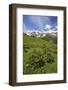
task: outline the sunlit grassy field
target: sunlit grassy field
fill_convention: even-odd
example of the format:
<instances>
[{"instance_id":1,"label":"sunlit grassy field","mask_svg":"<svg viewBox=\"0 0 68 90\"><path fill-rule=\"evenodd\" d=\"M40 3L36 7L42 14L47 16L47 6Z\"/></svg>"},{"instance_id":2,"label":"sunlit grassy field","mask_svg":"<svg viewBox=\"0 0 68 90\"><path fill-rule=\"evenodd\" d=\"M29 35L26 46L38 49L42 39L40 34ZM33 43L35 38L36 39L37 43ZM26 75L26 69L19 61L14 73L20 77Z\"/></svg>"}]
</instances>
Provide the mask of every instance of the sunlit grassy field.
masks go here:
<instances>
[{"instance_id":1,"label":"sunlit grassy field","mask_svg":"<svg viewBox=\"0 0 68 90\"><path fill-rule=\"evenodd\" d=\"M27 34L23 34L23 74L42 74L53 73L57 73L57 42L54 41L56 40L51 40L51 38L49 38L49 39L45 37L46 38L43 38L39 37L39 38L26 35Z\"/></svg>"}]
</instances>

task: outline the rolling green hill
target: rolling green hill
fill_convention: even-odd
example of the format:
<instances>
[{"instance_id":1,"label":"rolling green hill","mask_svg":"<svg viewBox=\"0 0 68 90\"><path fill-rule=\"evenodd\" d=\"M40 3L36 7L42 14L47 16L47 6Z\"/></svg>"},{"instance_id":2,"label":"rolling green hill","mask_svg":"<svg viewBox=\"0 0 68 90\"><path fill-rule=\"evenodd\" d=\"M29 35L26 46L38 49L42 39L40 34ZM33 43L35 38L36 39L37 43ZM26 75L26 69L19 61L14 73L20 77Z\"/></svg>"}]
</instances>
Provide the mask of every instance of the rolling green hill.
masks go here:
<instances>
[{"instance_id":1,"label":"rolling green hill","mask_svg":"<svg viewBox=\"0 0 68 90\"><path fill-rule=\"evenodd\" d=\"M26 35L27 34L23 34L23 51L24 49L23 54L23 74L37 74L52 73L57 73L57 44L52 41L54 40L50 40L53 39L51 38L47 40L46 36L45 39L40 37L39 38Z\"/></svg>"}]
</instances>

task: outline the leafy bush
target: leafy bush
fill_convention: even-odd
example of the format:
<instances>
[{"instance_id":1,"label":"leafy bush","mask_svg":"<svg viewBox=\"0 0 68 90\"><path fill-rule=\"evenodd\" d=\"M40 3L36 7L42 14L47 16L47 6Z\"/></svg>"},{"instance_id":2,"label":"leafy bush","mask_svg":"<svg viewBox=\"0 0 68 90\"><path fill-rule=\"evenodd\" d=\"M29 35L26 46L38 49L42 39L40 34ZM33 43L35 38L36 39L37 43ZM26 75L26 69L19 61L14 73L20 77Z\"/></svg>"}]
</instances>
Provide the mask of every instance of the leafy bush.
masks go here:
<instances>
[{"instance_id":1,"label":"leafy bush","mask_svg":"<svg viewBox=\"0 0 68 90\"><path fill-rule=\"evenodd\" d=\"M45 61L43 55L43 54L38 51L34 51L32 54L32 56L30 58L30 64L35 68L40 68L44 66L45 65Z\"/></svg>"}]
</instances>

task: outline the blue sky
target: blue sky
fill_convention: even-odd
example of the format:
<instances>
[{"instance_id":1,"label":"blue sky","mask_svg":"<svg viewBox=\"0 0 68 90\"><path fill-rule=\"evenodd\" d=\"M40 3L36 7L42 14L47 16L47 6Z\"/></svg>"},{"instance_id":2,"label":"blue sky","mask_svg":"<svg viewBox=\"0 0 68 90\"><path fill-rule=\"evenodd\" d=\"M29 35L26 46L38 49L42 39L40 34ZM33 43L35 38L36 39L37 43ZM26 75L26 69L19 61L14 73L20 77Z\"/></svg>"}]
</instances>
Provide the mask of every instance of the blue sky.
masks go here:
<instances>
[{"instance_id":1,"label":"blue sky","mask_svg":"<svg viewBox=\"0 0 68 90\"><path fill-rule=\"evenodd\" d=\"M57 31L57 16L44 16L30 15L23 15L23 22L24 28L24 32L33 31L45 32L50 31Z\"/></svg>"}]
</instances>

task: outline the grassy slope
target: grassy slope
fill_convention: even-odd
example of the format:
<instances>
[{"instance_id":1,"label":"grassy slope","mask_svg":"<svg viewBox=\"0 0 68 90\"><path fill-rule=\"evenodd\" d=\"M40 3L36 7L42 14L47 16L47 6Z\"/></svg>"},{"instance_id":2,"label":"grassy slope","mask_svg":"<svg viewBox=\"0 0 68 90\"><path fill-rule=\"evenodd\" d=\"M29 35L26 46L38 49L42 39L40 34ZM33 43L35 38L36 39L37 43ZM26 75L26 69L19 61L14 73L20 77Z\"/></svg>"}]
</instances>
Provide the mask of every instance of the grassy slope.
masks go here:
<instances>
[{"instance_id":1,"label":"grassy slope","mask_svg":"<svg viewBox=\"0 0 68 90\"><path fill-rule=\"evenodd\" d=\"M57 49L56 44L55 44L51 41L47 41L43 39L34 37L29 37L31 36L24 35L24 41L23 39L24 45L24 49L23 58L24 62L23 69L24 67L23 73L26 74L34 74L49 73L56 73L57 71ZM43 57L45 57L44 60L45 64L41 67L38 67L37 68L38 64L39 63L33 62L34 64L31 63L32 61L30 57L33 55L34 55L34 54L38 56L41 55ZM48 52L49 53L50 53L54 62L48 63L46 57L48 56L46 56Z\"/></svg>"}]
</instances>

